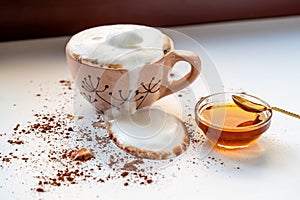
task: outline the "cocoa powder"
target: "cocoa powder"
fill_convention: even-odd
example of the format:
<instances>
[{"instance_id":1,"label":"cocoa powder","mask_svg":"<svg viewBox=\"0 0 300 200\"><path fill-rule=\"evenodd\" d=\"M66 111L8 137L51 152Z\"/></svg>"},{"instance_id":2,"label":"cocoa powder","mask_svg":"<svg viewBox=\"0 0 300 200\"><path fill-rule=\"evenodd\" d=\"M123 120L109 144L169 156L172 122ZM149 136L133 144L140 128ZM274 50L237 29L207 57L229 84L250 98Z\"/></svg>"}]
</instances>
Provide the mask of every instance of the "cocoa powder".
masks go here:
<instances>
[{"instance_id":1,"label":"cocoa powder","mask_svg":"<svg viewBox=\"0 0 300 200\"><path fill-rule=\"evenodd\" d=\"M34 92L33 96L40 99L42 103L42 109L32 110L33 120L18 123L11 129L12 133L0 133L0 137L7 137L7 148L11 148L13 152L7 153L0 153L0 168L10 168L15 160L22 160L23 166L15 170L21 171L25 168L30 169L34 172L32 176L36 179L36 186L32 190L40 193L52 191L56 187L70 187L74 184L84 182L93 184L104 184L107 182L112 182L123 185L127 187L134 185L145 186L165 179L165 175L155 168L151 166L152 163L157 164L161 161L154 162L128 154L117 148L109 135L101 117L89 122L91 126L87 126L76 127L76 120L84 121L86 117L82 115L76 116L67 108L74 103L74 98L72 94L73 83L68 80L61 80L54 84L59 92L57 96L57 108L50 112L51 103L54 99L49 98L47 88L48 83L40 84L40 92ZM184 122L190 137L190 142L194 145L201 145L205 140L203 134L193 128L194 120L191 114L188 114L188 119ZM198 163L194 157L187 162L196 165L202 164L208 168L214 165L225 166L224 162L220 159L210 157ZM34 141L38 142L38 147L25 152L24 145L30 144ZM175 158L162 162L167 165L174 162ZM176 164L179 171L180 169L180 164ZM92 126L93 122L95 127Z\"/></svg>"}]
</instances>

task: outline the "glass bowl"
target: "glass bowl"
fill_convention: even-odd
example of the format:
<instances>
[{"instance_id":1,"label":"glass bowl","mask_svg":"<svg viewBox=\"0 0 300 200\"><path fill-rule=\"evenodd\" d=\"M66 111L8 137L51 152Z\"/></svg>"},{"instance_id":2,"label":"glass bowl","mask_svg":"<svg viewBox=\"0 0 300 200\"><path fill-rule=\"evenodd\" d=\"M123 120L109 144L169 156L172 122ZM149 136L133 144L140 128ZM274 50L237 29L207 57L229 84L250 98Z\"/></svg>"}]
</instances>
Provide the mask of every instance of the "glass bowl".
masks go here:
<instances>
[{"instance_id":1,"label":"glass bowl","mask_svg":"<svg viewBox=\"0 0 300 200\"><path fill-rule=\"evenodd\" d=\"M237 106L232 99L232 95L235 95L243 97L255 103L261 104L269 108L269 106L266 102L254 96L243 93L231 92L227 92L223 93L218 93L207 96L199 100L195 107L195 119L199 127L204 133L209 141L220 147L233 149L238 148L245 148L257 141L262 134L269 128L272 115L272 111L268 109L259 113L248 112Z\"/></svg>"}]
</instances>

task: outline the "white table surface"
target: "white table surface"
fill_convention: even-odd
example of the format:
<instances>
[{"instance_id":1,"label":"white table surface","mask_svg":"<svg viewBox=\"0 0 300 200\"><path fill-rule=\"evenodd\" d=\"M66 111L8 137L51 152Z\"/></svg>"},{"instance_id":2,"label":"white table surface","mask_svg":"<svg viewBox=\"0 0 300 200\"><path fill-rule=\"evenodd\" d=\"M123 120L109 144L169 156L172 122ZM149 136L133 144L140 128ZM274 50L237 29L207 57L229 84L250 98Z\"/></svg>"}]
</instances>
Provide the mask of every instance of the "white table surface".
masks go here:
<instances>
[{"instance_id":1,"label":"white table surface","mask_svg":"<svg viewBox=\"0 0 300 200\"><path fill-rule=\"evenodd\" d=\"M33 175L35 170L25 166L20 169L22 162L14 161L10 163L0 162L0 199L81 199L85 197L89 199L151 199L160 197L164 199L255 199L299 199L300 193L300 121L278 113L274 113L270 129L261 137L258 143L247 149L235 151L225 151L213 149L206 154L197 156L197 149L186 158L184 156L172 165L163 168L159 173L164 174L164 178L158 178L155 183L144 186L133 184L126 187L116 179L104 184L98 184L91 182L81 182L77 184L63 187L50 187L46 193L39 193L33 190L37 185ZM206 51L215 65L216 77L220 75L225 91L244 91L262 98L272 105L300 113L300 84L300 17L279 18L176 27L170 28L186 34L198 42ZM7 141L13 129L17 123L24 124L28 121L33 120L33 110L44 109L42 100L35 97L36 93L47 94L47 98L54 100L49 105L56 106L57 80L70 79L65 59L64 48L68 37L0 43L0 133L8 133L0 138L0 153L6 154L14 149ZM201 94L199 84L204 80L197 80L191 89L195 92L196 98L200 98ZM19 150L25 152L36 146L27 141L24 148L20 145ZM213 164L209 157L214 157L221 160L225 164ZM214 66L203 66L203 73L200 79L205 79L205 73ZM191 164L192 156L196 156L196 164ZM48 170L47 166L43 166L39 169ZM95 160L86 163L92 165Z\"/></svg>"}]
</instances>

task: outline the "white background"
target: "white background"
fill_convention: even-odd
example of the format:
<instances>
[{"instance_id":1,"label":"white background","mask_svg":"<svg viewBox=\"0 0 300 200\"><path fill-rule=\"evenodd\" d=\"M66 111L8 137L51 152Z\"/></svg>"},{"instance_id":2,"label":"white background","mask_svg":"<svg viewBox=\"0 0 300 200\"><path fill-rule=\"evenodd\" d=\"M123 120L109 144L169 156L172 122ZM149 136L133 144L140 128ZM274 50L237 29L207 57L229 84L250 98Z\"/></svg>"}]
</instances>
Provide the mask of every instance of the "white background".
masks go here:
<instances>
[{"instance_id":1,"label":"white background","mask_svg":"<svg viewBox=\"0 0 300 200\"><path fill-rule=\"evenodd\" d=\"M224 161L225 166L218 165L207 168L203 165L190 166L182 161L178 165L182 167L175 175L155 184L144 187L135 186L131 187L116 186L111 183L102 186L94 185L78 185L67 188L61 188L42 194L34 194L27 185L17 184L13 178L8 178L13 171L4 170L0 168L0 195L5 199L57 198L70 199L87 197L91 199L133 199L149 199L158 198L181 199L185 198L194 199L298 199L300 194L300 120L296 119L274 112L270 129L262 136L258 143L247 149L239 151L221 151L213 150L208 156L216 156ZM226 91L244 91L264 99L272 106L277 106L300 114L300 76L300 17L288 17L259 20L221 23L170 28L186 34L194 39L205 48L216 68ZM0 132L8 132L20 121L30 120L32 108L36 110L31 91L35 91L34 84L28 83L32 80L37 83L70 78L65 60L64 47L68 38L58 38L0 43ZM18 113L11 111L13 102L22 108ZM192 85L194 92L202 94L198 91L202 86L197 85L201 80ZM163 170L167 171L174 169L170 167ZM0 146L0 152L6 151ZM208 70L208 66L204 66L204 70ZM31 180L26 179L30 184Z\"/></svg>"}]
</instances>

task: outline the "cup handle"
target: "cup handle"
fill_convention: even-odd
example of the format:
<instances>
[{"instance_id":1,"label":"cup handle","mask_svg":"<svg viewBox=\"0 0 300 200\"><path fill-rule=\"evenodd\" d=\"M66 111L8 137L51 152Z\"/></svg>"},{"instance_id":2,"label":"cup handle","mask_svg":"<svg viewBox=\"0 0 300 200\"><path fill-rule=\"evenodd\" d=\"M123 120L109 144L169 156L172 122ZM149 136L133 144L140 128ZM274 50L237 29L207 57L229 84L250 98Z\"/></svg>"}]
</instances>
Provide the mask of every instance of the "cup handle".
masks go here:
<instances>
[{"instance_id":1,"label":"cup handle","mask_svg":"<svg viewBox=\"0 0 300 200\"><path fill-rule=\"evenodd\" d=\"M200 73L201 67L201 62L199 56L194 53L194 52L182 50L175 50L170 52L169 52L166 59L169 61L170 69L173 68L176 63L180 61L184 61L190 64L191 68L191 69L185 76L178 80L170 82L168 80L168 82L163 93L161 93L160 98L169 95L178 91L186 87L196 80Z\"/></svg>"}]
</instances>

